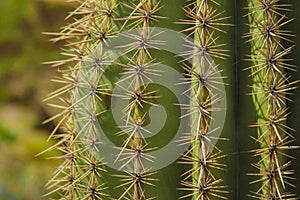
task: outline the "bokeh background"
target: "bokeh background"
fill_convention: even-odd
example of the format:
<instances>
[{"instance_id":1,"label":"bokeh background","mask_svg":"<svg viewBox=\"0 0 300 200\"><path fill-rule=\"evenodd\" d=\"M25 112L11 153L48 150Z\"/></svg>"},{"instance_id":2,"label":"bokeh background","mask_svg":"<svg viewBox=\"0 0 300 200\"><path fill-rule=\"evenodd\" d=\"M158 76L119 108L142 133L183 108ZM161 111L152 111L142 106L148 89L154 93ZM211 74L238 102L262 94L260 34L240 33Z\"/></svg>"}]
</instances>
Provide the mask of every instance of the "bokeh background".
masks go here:
<instances>
[{"instance_id":1,"label":"bokeh background","mask_svg":"<svg viewBox=\"0 0 300 200\"><path fill-rule=\"evenodd\" d=\"M0 200L36 200L41 199L41 195L45 193L44 186L59 163L55 160L49 160L48 157L58 154L58 152L47 153L37 157L35 155L54 144L53 141L46 142L49 134L56 124L50 123L44 125L41 123L55 112L41 100L58 86L50 81L56 74L56 70L40 63L41 62L59 59L59 49L63 47L62 43L52 43L48 41L49 37L42 34L42 32L53 31L59 31L59 28L65 24L64 17L74 8L74 4L70 3L66 0L0 0ZM252 83L247 78L247 73L242 71L248 64L241 61L249 51L240 36L247 30L245 25L246 19L242 17L244 13L241 8L246 6L244 1L237 0L237 4L232 1L232 6L228 6L228 11L234 18L234 23L240 25L235 27L230 36L230 44L232 48L232 66L235 66L232 74L236 74L236 79L232 76L231 88L235 88L236 99L231 106L236 106L238 113L235 120L236 136L232 141L236 141L234 151L229 158L235 160L237 164L235 169L236 200L242 199L247 193L247 185L249 178L245 175L250 169L248 165L251 156L245 153L252 145L249 135L255 135L255 130L250 130L247 126L255 121L255 116L252 110L250 97L245 95L249 90L248 85ZM291 98L296 102L290 103L292 113L287 123L297 130L295 135L297 140L295 144L300 144L300 137L296 135L300 128L300 95L298 89ZM291 16L297 18L289 27L296 35L300 36L300 12L292 12ZM293 156L298 157L298 161L293 164L293 169L300 169L300 150L293 151ZM296 58L300 51L299 36L296 42L296 47L291 57ZM293 3L296 10L300 5L300 1L285 0ZM292 73L293 79L300 78L299 72ZM296 60L292 62L300 67L300 60ZM238 185L244 185L243 189L239 189ZM300 178L300 171L295 175ZM297 193L296 189L292 189Z\"/></svg>"},{"instance_id":2,"label":"bokeh background","mask_svg":"<svg viewBox=\"0 0 300 200\"><path fill-rule=\"evenodd\" d=\"M59 58L59 50L62 44L58 43L54 44L48 41L49 37L42 34L42 32L49 31L58 31L60 26L64 24L64 18L68 11L72 10L72 4L62 0L0 0L0 109L0 200L18 200L22 199L31 200L38 200L44 192L44 186L53 171L58 164L55 160L50 160L46 159L50 154L45 154L35 158L35 155L49 146L54 143L46 141L50 131L54 125L50 123L42 126L42 122L51 115L51 111L42 100L48 93L54 89L57 85L51 83L50 80L54 75L56 70L41 64L43 62ZM51 152L52 155L57 152Z\"/></svg>"}]
</instances>

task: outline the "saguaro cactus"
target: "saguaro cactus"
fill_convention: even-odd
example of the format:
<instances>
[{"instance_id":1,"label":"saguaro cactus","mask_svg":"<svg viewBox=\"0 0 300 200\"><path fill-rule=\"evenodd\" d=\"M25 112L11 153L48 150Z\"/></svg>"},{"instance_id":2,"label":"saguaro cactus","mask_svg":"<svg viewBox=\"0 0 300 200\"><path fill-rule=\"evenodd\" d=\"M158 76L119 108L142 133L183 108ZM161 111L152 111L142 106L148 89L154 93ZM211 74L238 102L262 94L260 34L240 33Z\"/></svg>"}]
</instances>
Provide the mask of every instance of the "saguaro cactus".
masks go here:
<instances>
[{"instance_id":1,"label":"saguaro cactus","mask_svg":"<svg viewBox=\"0 0 300 200\"><path fill-rule=\"evenodd\" d=\"M234 188L226 181L232 179L225 176L232 173L233 166L227 167L221 160L232 155L226 155L224 145L215 142L222 140L231 145L235 140L230 132L224 134L227 139L219 137L220 130L213 125L215 113L223 112L226 104L223 80L228 71L235 70L224 61L232 52L225 49L226 26L230 26L229 19L220 9L227 1L207 0L184 1L168 0L161 1L149 0L118 1L114 0L80 0L67 19L73 18L72 22L61 29L60 33L47 33L54 36L53 41L64 41L66 46L62 53L67 59L47 63L59 68L62 76L54 80L64 86L50 94L46 101L51 101L49 105L61 111L45 122L55 120L57 125L49 137L58 141L56 145L47 150L57 149L63 153L56 158L63 161L47 185L51 199L129 199L135 200L156 199L191 199L196 200L231 199ZM292 34L282 28L290 22L285 12L290 11L287 4L279 4L279 0L248 0L248 14L250 31L246 36L251 47L249 58L252 64L249 68L253 80L252 95L258 122L253 127L257 128L258 136L255 140L260 144L260 148L252 151L259 158L259 162L254 165L260 172L250 174L259 177L251 183L260 183L258 190L249 195L257 199L296 199L295 195L285 192L292 174L285 150L298 148L290 145L293 137L285 123L287 116L287 96L295 87L295 82L290 82L286 71L296 68L289 64L285 56L291 52L293 46L285 48L285 43L291 42ZM145 135L154 134L146 128L152 121L149 108L166 102L172 104L167 108L181 110L177 112L166 112L172 123L165 128L163 137L173 138L168 133L178 129L177 124L180 120L188 118L190 123L184 125L188 130L177 142L178 146L191 144L179 160L159 171L146 168L145 164L157 162L151 153L167 140L159 136L152 137L157 141L151 142ZM151 81L153 77L165 76L166 69L160 65L164 60L172 64L172 68L184 77L182 82L176 85L177 89L183 85L187 88L182 95L188 97L188 103L176 102L167 89L156 85ZM165 41L154 38L172 37L171 32L161 37L162 31L155 32L158 26L171 28L184 34L181 39L185 42L178 57L157 46L166 45ZM118 143L115 156L107 149L101 147L104 142L99 134L101 128L108 132L108 137L116 140L111 143ZM126 104L120 111L121 123L115 121L113 108L118 100L127 100ZM103 153L109 155L118 168L106 165ZM122 42L116 46L110 43L115 38ZM168 18L177 15L178 19ZM115 93L117 87L121 94ZM111 45L116 51L110 51Z\"/></svg>"}]
</instances>

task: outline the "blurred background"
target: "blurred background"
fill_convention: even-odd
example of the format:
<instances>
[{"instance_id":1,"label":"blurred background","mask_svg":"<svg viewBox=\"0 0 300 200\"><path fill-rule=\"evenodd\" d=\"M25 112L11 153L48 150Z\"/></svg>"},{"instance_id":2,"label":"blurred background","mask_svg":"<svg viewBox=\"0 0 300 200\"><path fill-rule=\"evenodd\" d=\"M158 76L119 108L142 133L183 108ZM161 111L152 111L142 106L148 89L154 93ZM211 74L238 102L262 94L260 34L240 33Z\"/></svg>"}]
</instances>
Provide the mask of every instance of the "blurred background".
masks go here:
<instances>
[{"instance_id":1,"label":"blurred background","mask_svg":"<svg viewBox=\"0 0 300 200\"><path fill-rule=\"evenodd\" d=\"M63 19L71 8L71 5L62 0L0 0L0 10L1 14L0 21L0 200L14 200L27 199L34 200L41 199L41 194L45 193L44 186L53 171L58 164L55 160L46 160L50 153L37 157L34 156L52 144L46 142L48 135L54 125L50 123L42 126L42 121L49 117L51 113L48 107L42 101L46 94L55 89L56 85L51 83L50 80L55 74L55 70L47 66L41 64L42 62L56 59L59 57L60 43L54 44L48 41L49 37L40 33L47 31L58 31L61 26L65 23Z\"/></svg>"},{"instance_id":2,"label":"blurred background","mask_svg":"<svg viewBox=\"0 0 300 200\"><path fill-rule=\"evenodd\" d=\"M59 51L63 44L58 42L54 44L48 41L49 37L40 33L50 31L58 31L65 23L63 19L74 7L65 0L0 0L0 10L1 14L0 21L0 200L36 200L41 199L41 195L45 193L44 186L58 164L56 160L50 160L46 158L59 153L55 152L47 153L37 157L36 154L51 146L53 142L45 142L55 125L51 123L42 126L43 121L54 113L42 100L51 91L58 87L49 80L55 76L55 69L41 64L42 62L59 59ZM248 65L241 61L247 52L243 39L238 39L236 46L236 65L241 65L236 72L239 77L241 91L238 96L240 100L241 112L245 118L250 117L249 121L241 119L240 130L237 134L241 137L240 142L237 146L237 151L246 151L250 143L248 125L254 122L255 116L250 110L251 98L245 94L250 82L245 81L248 74L241 70ZM300 130L300 105L299 89L292 98L296 101L290 105L292 114L287 123L297 130ZM241 36L246 30L244 24L247 20L242 17L243 13L236 13L232 6L230 11L235 18L235 23L244 28L238 29L232 39ZM243 178L248 171L247 167L243 168L242 164L247 164L250 157L241 155L237 160L241 165L238 179L242 182L249 182ZM293 12L291 16L298 19L289 26L299 36L300 16L300 12ZM298 161L293 164L293 169L300 169L300 162L299 150L293 152L293 156L299 157ZM291 56L295 59L300 49L299 44ZM246 6L244 1L238 1L238 10ZM295 8L300 5L300 1L285 0L293 3ZM299 71L291 74L295 79L300 77ZM300 66L300 60L292 62ZM242 197L248 191L240 191ZM300 178L300 170L296 175ZM300 144L299 136L296 143ZM299 37L295 43L300 42Z\"/></svg>"}]
</instances>

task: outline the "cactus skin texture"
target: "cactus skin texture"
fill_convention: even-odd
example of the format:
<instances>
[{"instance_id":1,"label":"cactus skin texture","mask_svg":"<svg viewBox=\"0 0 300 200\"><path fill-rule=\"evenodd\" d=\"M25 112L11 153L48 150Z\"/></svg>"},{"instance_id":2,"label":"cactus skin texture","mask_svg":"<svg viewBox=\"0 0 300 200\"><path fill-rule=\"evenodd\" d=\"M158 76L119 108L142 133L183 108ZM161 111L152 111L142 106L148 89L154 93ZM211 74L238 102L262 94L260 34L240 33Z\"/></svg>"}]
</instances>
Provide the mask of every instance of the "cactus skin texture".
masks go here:
<instances>
[{"instance_id":1,"label":"cactus skin texture","mask_svg":"<svg viewBox=\"0 0 300 200\"><path fill-rule=\"evenodd\" d=\"M289 182L292 178L293 172L289 168L291 161L287 161L288 156L285 151L289 149L294 149L299 147L290 145L294 140L291 132L294 130L284 124L288 115L286 102L290 99L287 97L295 87L296 82L289 82L288 70L295 70L295 66L288 64L289 60L284 58L287 54L291 53L293 46L285 47L283 43L291 43L292 34L288 30L284 30L284 26L293 20L288 18L286 12L290 11L290 5L284 4L277 0L248 0L248 14L250 30L249 34L245 34L251 46L251 53L248 60L252 62L252 66L248 68L251 72L251 76L253 80L252 91L252 97L257 115L257 122L253 127L257 128L258 136L255 141L259 143L260 148L253 151L254 155L259 157L259 162L253 165L260 172L249 174L257 178L251 184L260 183L259 189L249 196L258 199L297 199L296 196L287 192L287 186L294 186Z\"/></svg>"},{"instance_id":2,"label":"cactus skin texture","mask_svg":"<svg viewBox=\"0 0 300 200\"><path fill-rule=\"evenodd\" d=\"M182 142L188 141L192 141L191 147L183 157L183 161L181 163L189 165L191 168L183 174L184 178L182 182L183 188L178 189L189 192L180 199L208 200L213 198L220 199L227 199L226 194L228 193L226 186L222 185L222 178L213 175L213 170L222 170L227 166L218 161L224 156L221 149L218 148L213 144L216 139L214 132L219 131L209 126L212 119L211 113L221 111L221 108L216 108L216 105L222 100L218 94L218 90L214 91L214 88L218 88L218 84L224 84L220 80L224 77L216 77L222 70L217 69L223 67L215 64L214 59L224 60L228 56L227 53L228 50L224 49L225 44L218 43L218 37L222 34L226 33L221 27L232 25L224 22L230 17L223 17L223 12L218 10L220 5L218 1L202 0L197 1L191 1L184 9L188 19L178 23L191 25L183 31L189 36L194 36L194 44L189 44L190 49L182 54L192 60L192 66L183 63L183 67L188 77L185 83L189 84L190 100L190 105L180 105L184 108L188 109L188 114L182 117L190 116L190 122L191 132L187 134L183 137ZM226 140L223 138L216 138L220 140Z\"/></svg>"}]
</instances>

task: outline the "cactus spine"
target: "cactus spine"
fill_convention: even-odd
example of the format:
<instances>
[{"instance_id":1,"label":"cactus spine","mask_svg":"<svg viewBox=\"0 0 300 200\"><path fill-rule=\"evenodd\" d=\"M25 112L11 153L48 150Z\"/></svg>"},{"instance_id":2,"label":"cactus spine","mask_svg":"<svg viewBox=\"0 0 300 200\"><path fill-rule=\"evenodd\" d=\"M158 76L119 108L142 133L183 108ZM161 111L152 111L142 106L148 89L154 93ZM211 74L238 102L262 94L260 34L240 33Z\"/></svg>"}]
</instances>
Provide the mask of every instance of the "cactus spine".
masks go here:
<instances>
[{"instance_id":1,"label":"cactus spine","mask_svg":"<svg viewBox=\"0 0 300 200\"><path fill-rule=\"evenodd\" d=\"M253 65L249 67L253 81L252 90L252 96L257 115L257 123L252 126L257 128L258 136L255 140L259 143L260 148L253 151L255 155L260 157L259 162L254 165L260 172L250 174L258 178L250 183L260 183L261 185L257 191L250 195L257 199L296 199L295 196L287 192L287 186L293 186L289 181L293 173L289 168L291 161L285 161L289 157L284 150L298 148L289 144L294 140L291 134L292 129L284 124L288 114L286 101L289 100L287 96L295 87L295 82L290 82L287 73L288 70L294 70L295 66L288 64L289 59L284 57L292 51L292 46L286 48L283 44L285 42L292 42L289 37L294 36L287 30L283 30L284 26L293 20L288 18L286 14L290 9L288 4L283 4L278 0L249 0L248 13L250 33L246 35L251 45L251 53L249 60Z\"/></svg>"}]
</instances>

